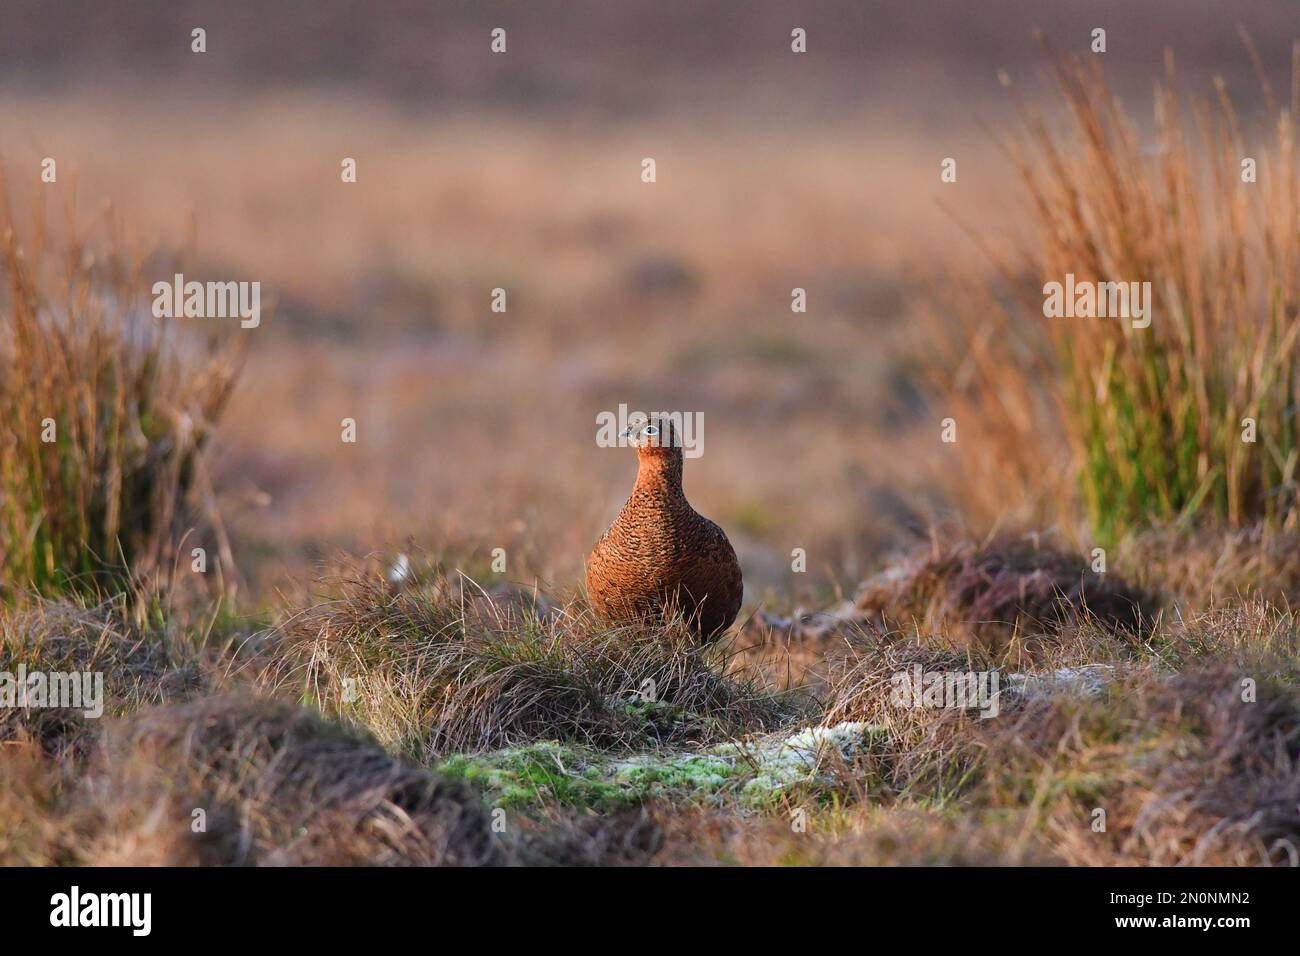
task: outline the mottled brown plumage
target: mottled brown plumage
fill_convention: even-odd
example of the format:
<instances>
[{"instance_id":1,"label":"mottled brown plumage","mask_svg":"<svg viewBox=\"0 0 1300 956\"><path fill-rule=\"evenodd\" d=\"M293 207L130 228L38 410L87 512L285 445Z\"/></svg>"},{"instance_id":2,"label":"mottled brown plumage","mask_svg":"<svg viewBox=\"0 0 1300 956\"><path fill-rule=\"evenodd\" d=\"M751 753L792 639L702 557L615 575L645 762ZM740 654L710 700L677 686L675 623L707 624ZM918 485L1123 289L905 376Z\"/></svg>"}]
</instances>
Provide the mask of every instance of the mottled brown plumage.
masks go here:
<instances>
[{"instance_id":1,"label":"mottled brown plumage","mask_svg":"<svg viewBox=\"0 0 1300 956\"><path fill-rule=\"evenodd\" d=\"M587 562L587 587L594 610L607 622L616 623L659 618L665 609L676 607L683 611L699 634L706 639L715 637L733 622L741 605L742 575L735 553L722 528L692 509L682 490L683 452L669 419L657 419L625 433L638 449L639 468L634 490L613 524L597 542Z\"/></svg>"}]
</instances>

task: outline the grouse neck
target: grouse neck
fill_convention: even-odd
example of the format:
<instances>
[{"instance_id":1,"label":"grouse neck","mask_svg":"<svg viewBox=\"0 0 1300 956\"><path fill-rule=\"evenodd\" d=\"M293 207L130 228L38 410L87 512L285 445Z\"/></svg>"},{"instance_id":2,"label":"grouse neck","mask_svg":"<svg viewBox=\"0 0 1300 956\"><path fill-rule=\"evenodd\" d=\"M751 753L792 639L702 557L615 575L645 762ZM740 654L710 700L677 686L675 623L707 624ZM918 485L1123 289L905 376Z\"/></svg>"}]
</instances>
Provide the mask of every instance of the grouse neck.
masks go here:
<instances>
[{"instance_id":1,"label":"grouse neck","mask_svg":"<svg viewBox=\"0 0 1300 956\"><path fill-rule=\"evenodd\" d=\"M640 458L636 486L640 490L652 493L663 494L673 497L682 497L682 459L678 456L646 456Z\"/></svg>"}]
</instances>

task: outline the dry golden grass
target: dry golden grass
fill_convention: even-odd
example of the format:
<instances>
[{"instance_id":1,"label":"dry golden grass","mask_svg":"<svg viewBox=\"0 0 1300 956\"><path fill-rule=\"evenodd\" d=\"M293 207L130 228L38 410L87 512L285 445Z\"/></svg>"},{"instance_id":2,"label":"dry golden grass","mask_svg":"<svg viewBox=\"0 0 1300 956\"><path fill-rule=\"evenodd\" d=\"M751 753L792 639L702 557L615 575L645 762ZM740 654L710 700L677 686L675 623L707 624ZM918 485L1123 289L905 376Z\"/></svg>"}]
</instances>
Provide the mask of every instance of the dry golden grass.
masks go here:
<instances>
[{"instance_id":1,"label":"dry golden grass","mask_svg":"<svg viewBox=\"0 0 1300 956\"><path fill-rule=\"evenodd\" d=\"M661 847L651 860L655 865L760 866L1060 866L1063 862L1044 841L1019 840L1014 823L998 818L960 817L923 807L895 806L856 806L834 814L812 817L807 830L796 832L789 818L768 816L748 818L701 809L657 808L658 838Z\"/></svg>"},{"instance_id":2,"label":"dry golden grass","mask_svg":"<svg viewBox=\"0 0 1300 956\"><path fill-rule=\"evenodd\" d=\"M901 628L920 634L964 632L971 641L1012 656L1040 636L1050 637L1062 630L1089 622L1139 641L1154 623L1160 608L1160 597L1127 584L1119 567L1099 572L1086 560L1043 535L1018 538L1002 537L977 545L965 542L945 546L936 541L928 549L866 581L855 604L884 629Z\"/></svg>"},{"instance_id":3,"label":"dry golden grass","mask_svg":"<svg viewBox=\"0 0 1300 956\"><path fill-rule=\"evenodd\" d=\"M111 216L103 223L108 237L90 243L73 224L59 245L50 248L42 216L27 231L15 220L0 177L0 245L6 293L0 301L0 418L6 426L0 438L0 597L9 600L22 588L53 595L69 589L91 595L170 579L191 510L190 491L207 480L200 454L230 393L236 366L228 349L186 341L146 310L141 262L120 249Z\"/></svg>"},{"instance_id":4,"label":"dry golden grass","mask_svg":"<svg viewBox=\"0 0 1300 956\"><path fill-rule=\"evenodd\" d=\"M213 666L215 658L203 648L204 624L196 621L186 628L177 618L170 622L141 624L130 596L121 595L93 606L77 599L52 600L29 599L0 613L0 672L14 675L21 664L31 671L103 674L103 712L109 716L128 713L140 707L188 698L219 680L220 665ZM0 705L0 740L22 737L53 756L83 754L96 735L95 720L83 717L82 711L63 709L28 709Z\"/></svg>"},{"instance_id":5,"label":"dry golden grass","mask_svg":"<svg viewBox=\"0 0 1300 956\"><path fill-rule=\"evenodd\" d=\"M311 712L281 702L234 697L210 697L186 704L144 710L108 725L92 753L79 762L56 762L14 740L0 759L0 780L7 784L0 802L0 863L15 864L138 866L165 865L491 865L506 861L506 851L491 831L487 809L472 790L396 760L363 732L326 722Z\"/></svg>"},{"instance_id":6,"label":"dry golden grass","mask_svg":"<svg viewBox=\"0 0 1300 956\"><path fill-rule=\"evenodd\" d=\"M465 577L450 579L435 568L416 569L410 585L395 590L377 574L356 566L308 606L291 614L267 641L268 664L260 679L268 692L310 702L328 714L372 728L385 744L426 764L441 755L501 748L543 739L579 742L609 749L709 742L770 729L794 716L793 701L783 699L735 661L731 644L702 646L683 620L645 627L608 627L597 622L588 608L573 602L559 608L493 597Z\"/></svg>"},{"instance_id":7,"label":"dry golden grass","mask_svg":"<svg viewBox=\"0 0 1300 956\"><path fill-rule=\"evenodd\" d=\"M1059 642L1054 659L1039 660L1037 671L1085 663L1108 667L1108 680L1094 690L1078 686L1031 693L1003 685L999 715L983 720L973 711L896 707L890 698L892 676L915 664L937 671L988 670L998 660L968 646L959 649L939 638L916 643L889 639L860 644L831 678L826 721L863 720L887 731L873 756L882 785L871 803L943 807L971 825L990 820L1012 821L1016 836L1005 849L1007 863L1031 848L1048 848L1063 861L1075 865L1225 865L1296 864L1300 824L1295 797L1300 793L1300 699L1296 691L1294 618L1261 605L1230 614L1210 612L1160 630L1140 647L1086 630ZM1105 812L1105 830L1093 829L1097 809Z\"/></svg>"},{"instance_id":8,"label":"dry golden grass","mask_svg":"<svg viewBox=\"0 0 1300 956\"><path fill-rule=\"evenodd\" d=\"M195 809L203 811L209 828L193 839L207 845L222 838L228 856L219 862L277 865L311 862L330 865L365 864L484 865L502 861L502 851L490 829L487 810L471 790L394 759L365 733L328 722L292 705L263 700L215 697L180 706L146 710L108 729L89 766L88 787L105 821L99 844L88 852L94 858L116 855L124 836L129 840L157 814L180 834L191 835Z\"/></svg>"},{"instance_id":9,"label":"dry golden grass","mask_svg":"<svg viewBox=\"0 0 1300 956\"><path fill-rule=\"evenodd\" d=\"M68 735L0 713L1 848L11 862L183 863L256 862L372 863L471 862L457 833L481 833L476 798L447 796L422 811L405 800L402 781L440 793L437 777L388 753L428 765L441 755L558 738L619 754L695 747L787 726L860 720L874 728L871 744L817 787L796 792L752 817L694 801L603 812L544 805L511 817L510 835L490 860L529 863L896 863L1245 864L1293 862L1298 838L1300 709L1295 616L1263 602L1227 603L1163 617L1141 637L1076 617L1007 648L966 640L965 605L948 605L934 632L858 632L815 649L830 667L824 683L772 699L728 669L726 658L674 643L670 631L600 633L571 606L515 592L490 595L422 573L408 592L355 580L269 633L237 629L208 648L215 656L202 663L177 644L164 661L161 634L129 630L120 612L53 606L4 613L0 628L12 641L29 634L23 655L48 668L102 667L119 723L78 722ZM988 720L960 710L896 707L890 698L892 676L914 664L933 670L1052 671L1057 668L1104 665L1111 680L1085 693L1068 686L1031 693L1003 685L1000 714ZM635 700L647 675L657 681L658 707ZM209 828L199 835L189 829L194 808L205 808ZM225 687L243 695L180 702ZM791 829L789 816L807 809L807 831ZM305 697L310 707L248 694ZM1091 829L1097 808L1106 811L1106 831ZM344 677L356 681L353 700L342 697ZM1255 702L1242 698L1246 677L1255 683Z\"/></svg>"},{"instance_id":10,"label":"dry golden grass","mask_svg":"<svg viewBox=\"0 0 1300 956\"><path fill-rule=\"evenodd\" d=\"M1292 526L1296 463L1300 462L1295 423L1297 336L1300 332L1300 163L1293 120L1300 105L1300 48L1295 53L1289 109L1265 87L1267 107L1259 133L1243 124L1221 84L1213 101L1185 100L1177 90L1172 58L1156 97L1154 130L1144 133L1109 88L1098 64L1064 56L1054 62L1065 128L1045 118L1038 106L1022 107L1023 134L1009 142L1009 155L1020 175L1034 232L1009 257L991 249L1004 281L999 291L971 291L956 311L967 327L941 387L986 464L996 462L991 473L962 476L982 483L1004 476L1016 489L1031 485L1038 512L1069 527L1076 525L1074 481L1093 535L1104 542L1151 523L1217 518L1238 526L1262 518ZM1150 328L1113 318L1043 318L1044 283L1065 281L1068 273L1078 282L1150 282ZM970 489L989 517L996 496L987 485ZM1242 182L1243 158L1257 162L1258 182ZM1257 440L1242 440L1247 418L1255 423ZM1056 452L1063 440L1071 455L1065 462Z\"/></svg>"}]
</instances>

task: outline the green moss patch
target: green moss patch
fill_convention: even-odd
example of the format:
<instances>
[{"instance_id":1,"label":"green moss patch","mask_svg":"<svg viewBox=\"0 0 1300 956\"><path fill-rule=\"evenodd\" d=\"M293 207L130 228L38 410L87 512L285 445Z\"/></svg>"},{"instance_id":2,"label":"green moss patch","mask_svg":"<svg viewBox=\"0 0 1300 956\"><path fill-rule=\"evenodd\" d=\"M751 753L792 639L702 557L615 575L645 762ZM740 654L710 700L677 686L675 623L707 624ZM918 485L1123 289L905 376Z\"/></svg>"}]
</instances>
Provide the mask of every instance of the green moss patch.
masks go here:
<instances>
[{"instance_id":1,"label":"green moss patch","mask_svg":"<svg viewBox=\"0 0 1300 956\"><path fill-rule=\"evenodd\" d=\"M835 764L847 764L866 754L870 741L884 733L880 728L858 723L845 723L830 727L815 727L745 742L719 745L700 752L649 752L627 757L610 755L588 748L548 741L476 755L453 755L437 767L438 772L471 781L483 790L489 801L502 806L526 807L557 803L598 808L637 803L650 799L717 804L734 801L747 806L767 806L798 787L829 788L834 784L829 772Z\"/></svg>"}]
</instances>

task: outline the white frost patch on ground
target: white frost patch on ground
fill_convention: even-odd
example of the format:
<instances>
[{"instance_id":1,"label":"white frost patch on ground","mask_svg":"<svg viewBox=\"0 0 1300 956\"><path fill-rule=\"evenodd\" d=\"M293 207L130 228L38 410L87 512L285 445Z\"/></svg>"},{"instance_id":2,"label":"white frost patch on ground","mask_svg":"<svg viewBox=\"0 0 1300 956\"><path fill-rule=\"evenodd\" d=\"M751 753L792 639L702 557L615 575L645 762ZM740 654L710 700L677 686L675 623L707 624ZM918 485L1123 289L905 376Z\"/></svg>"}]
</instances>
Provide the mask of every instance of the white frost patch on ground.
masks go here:
<instances>
[{"instance_id":1,"label":"white frost patch on ground","mask_svg":"<svg viewBox=\"0 0 1300 956\"><path fill-rule=\"evenodd\" d=\"M757 765L755 776L744 785L742 793L755 796L783 790L802 782L810 782L817 779L819 769L828 761L850 761L858 754L868 735L869 725L863 722L843 722L832 727L820 726L801 729L782 739L769 739L744 752Z\"/></svg>"},{"instance_id":2,"label":"white frost patch on ground","mask_svg":"<svg viewBox=\"0 0 1300 956\"><path fill-rule=\"evenodd\" d=\"M1031 673L1009 674L1006 679L1011 690L1025 697L1033 697L1059 692L1070 692L1088 696L1097 696L1114 680L1114 667L1107 664L1094 664L1077 667L1061 668L1048 673L1038 674Z\"/></svg>"}]
</instances>

